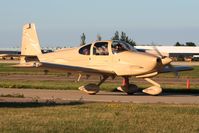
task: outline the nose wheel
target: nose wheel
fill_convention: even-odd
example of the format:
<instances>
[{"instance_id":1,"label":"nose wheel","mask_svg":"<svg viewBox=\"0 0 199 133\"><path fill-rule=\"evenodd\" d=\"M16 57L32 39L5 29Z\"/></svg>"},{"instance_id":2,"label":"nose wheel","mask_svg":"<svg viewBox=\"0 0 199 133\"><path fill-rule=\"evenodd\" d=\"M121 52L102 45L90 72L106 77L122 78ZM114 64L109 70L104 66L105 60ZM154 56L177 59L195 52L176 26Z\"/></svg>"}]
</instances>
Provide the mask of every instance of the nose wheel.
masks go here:
<instances>
[{"instance_id":1,"label":"nose wheel","mask_svg":"<svg viewBox=\"0 0 199 133\"><path fill-rule=\"evenodd\" d=\"M150 87L143 90L141 91L143 92L150 95L158 95L162 92L162 88L161 88L160 84L159 84L151 79L147 78L144 79L153 85L153 86Z\"/></svg>"}]
</instances>

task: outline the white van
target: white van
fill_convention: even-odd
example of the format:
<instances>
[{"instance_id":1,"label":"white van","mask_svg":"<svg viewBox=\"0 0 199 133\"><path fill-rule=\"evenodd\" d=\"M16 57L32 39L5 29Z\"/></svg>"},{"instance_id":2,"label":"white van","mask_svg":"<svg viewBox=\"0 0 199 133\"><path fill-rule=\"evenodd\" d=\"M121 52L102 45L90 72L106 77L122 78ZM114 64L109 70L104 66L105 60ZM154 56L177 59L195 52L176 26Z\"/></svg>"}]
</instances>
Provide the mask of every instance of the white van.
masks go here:
<instances>
[{"instance_id":1,"label":"white van","mask_svg":"<svg viewBox=\"0 0 199 133\"><path fill-rule=\"evenodd\" d=\"M199 55L193 55L192 60L193 61L199 61Z\"/></svg>"}]
</instances>

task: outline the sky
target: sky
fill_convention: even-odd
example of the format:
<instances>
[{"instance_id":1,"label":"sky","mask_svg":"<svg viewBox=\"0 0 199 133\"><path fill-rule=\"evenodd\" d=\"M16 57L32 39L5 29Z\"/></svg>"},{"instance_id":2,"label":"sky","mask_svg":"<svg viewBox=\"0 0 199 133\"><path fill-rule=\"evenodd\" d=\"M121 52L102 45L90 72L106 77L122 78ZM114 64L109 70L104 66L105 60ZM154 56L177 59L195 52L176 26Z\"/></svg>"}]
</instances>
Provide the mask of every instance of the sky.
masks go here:
<instances>
[{"instance_id":1,"label":"sky","mask_svg":"<svg viewBox=\"0 0 199 133\"><path fill-rule=\"evenodd\" d=\"M97 39L96 38L97 34L101 35L103 40L109 40L114 34L116 30L124 32L138 44L149 44L174 45L178 40L180 43L193 42L199 45L199 0L121 0L54 0L0 0L0 47L20 47L21 43L22 28L25 23L35 23L36 25L38 36L42 47L71 46L78 46L80 43L80 37L83 32L86 34L86 42L89 43Z\"/></svg>"}]
</instances>

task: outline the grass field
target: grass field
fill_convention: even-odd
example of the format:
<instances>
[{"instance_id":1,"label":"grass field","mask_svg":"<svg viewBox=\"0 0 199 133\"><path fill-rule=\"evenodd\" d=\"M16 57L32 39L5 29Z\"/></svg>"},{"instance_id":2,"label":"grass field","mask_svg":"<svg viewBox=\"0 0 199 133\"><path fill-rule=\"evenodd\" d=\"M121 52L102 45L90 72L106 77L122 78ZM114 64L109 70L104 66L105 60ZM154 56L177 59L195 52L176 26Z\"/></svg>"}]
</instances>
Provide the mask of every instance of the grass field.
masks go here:
<instances>
[{"instance_id":1,"label":"grass field","mask_svg":"<svg viewBox=\"0 0 199 133\"><path fill-rule=\"evenodd\" d=\"M28 74L33 75L40 74L44 74L44 70L46 69L42 68L16 68L11 66L15 64L12 64L0 63L0 74L6 73L7 74ZM199 78L199 66L193 66L194 70L190 71L186 71L182 72L179 73L179 76L183 78ZM48 76L49 75L58 75L62 76L67 74L62 72L64 71L51 70L53 69L49 70ZM172 73L162 73L164 74L160 74L156 77L174 77L174 74Z\"/></svg>"},{"instance_id":2,"label":"grass field","mask_svg":"<svg viewBox=\"0 0 199 133\"><path fill-rule=\"evenodd\" d=\"M68 80L66 72L60 71L51 70L47 73L45 73L43 68L15 68L13 67L9 64L0 63L0 76L4 77L8 75L12 75L10 77L14 75L20 75L24 78L20 79L15 78L11 79L2 78L0 81L0 87L5 88L26 88L47 89L55 89L68 90L72 89L72 90L76 89L80 86L84 85L90 82L96 83L98 79L97 80L95 76L95 81L88 80L79 82L75 82L75 81L74 77L73 80ZM183 72L180 73L180 79L183 79L183 82L160 82L160 83L164 89L171 89L171 88L175 90L180 89L186 89L186 80L187 78L192 79L199 79L199 66L195 66L193 71ZM116 87L121 85L121 78L120 80L114 81L109 81L102 84L101 89L111 91L115 89ZM160 78L169 79L177 80L174 77L173 73L164 73L166 74L162 74L158 75L156 79L162 79ZM139 81L134 81L134 79L130 80L132 81L140 87L138 88L145 88L150 86L150 84L143 80ZM191 84L191 89L194 90L199 90L199 82L195 82ZM41 77L43 76L47 79L43 79L41 78L37 79L37 77ZM57 80L53 80L53 78L57 78L58 77L60 78ZM28 75L26 76L23 75Z\"/></svg>"},{"instance_id":3,"label":"grass field","mask_svg":"<svg viewBox=\"0 0 199 133\"><path fill-rule=\"evenodd\" d=\"M199 105L182 105L160 104L136 104L130 103L126 104L118 103L88 103L76 102L57 104L51 100L50 102L42 103L34 102L36 103L0 103L0 133L28 133L57 133L107 133L152 133L199 133ZM27 69L10 67L8 64L0 64L0 87L7 88L27 88L50 89L76 89L80 86L88 83L88 81L75 82L75 80L64 80L67 78L65 73L53 70L48 73L44 73L44 69L33 68ZM199 92L199 83L195 82L192 86L191 90L185 90L186 83L182 82L172 82L168 83L163 80L161 84L166 90L178 91L187 93L193 91ZM196 80L199 79L199 67L194 67L194 71L186 72L180 73L182 80L187 78ZM102 85L102 90L112 91L115 87L120 85L120 79L119 82L108 81L108 82ZM172 73L167 74L162 74L158 75L157 79L162 78L174 79ZM139 83L139 87L143 88L149 85L145 82L136 81ZM6 76L11 77L17 74L20 78L6 79ZM2 95L2 97L23 97L23 95L16 96ZM89 82L94 82L91 79Z\"/></svg>"},{"instance_id":4,"label":"grass field","mask_svg":"<svg viewBox=\"0 0 199 133\"><path fill-rule=\"evenodd\" d=\"M8 104L1 105L0 112L1 119L0 120L0 132L5 133L11 132L22 133L29 133L33 132L42 133L58 132L73 133L127 133L170 133L195 133L199 132L199 106L193 105L171 105L149 104L151 105L143 104L127 104L105 103L72 103L64 105L59 106L46 104L35 104L31 103L21 104L15 104L17 103L8 105Z\"/></svg>"}]
</instances>

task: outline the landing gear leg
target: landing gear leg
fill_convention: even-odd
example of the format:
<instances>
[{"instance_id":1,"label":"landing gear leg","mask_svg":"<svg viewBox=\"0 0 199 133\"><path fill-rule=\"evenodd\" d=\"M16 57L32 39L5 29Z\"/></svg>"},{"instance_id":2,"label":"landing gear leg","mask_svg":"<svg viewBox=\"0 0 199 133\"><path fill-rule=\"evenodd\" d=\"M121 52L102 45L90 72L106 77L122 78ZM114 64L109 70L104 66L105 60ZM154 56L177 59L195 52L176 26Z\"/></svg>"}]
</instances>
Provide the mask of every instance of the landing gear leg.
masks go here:
<instances>
[{"instance_id":1,"label":"landing gear leg","mask_svg":"<svg viewBox=\"0 0 199 133\"><path fill-rule=\"evenodd\" d=\"M149 78L143 78L154 86L152 86L143 90L144 93L152 95L158 95L162 92L162 88L161 88L160 84L159 84L151 79Z\"/></svg>"},{"instance_id":2,"label":"landing gear leg","mask_svg":"<svg viewBox=\"0 0 199 133\"><path fill-rule=\"evenodd\" d=\"M103 75L103 77L97 85L95 84L90 83L92 84L88 84L84 86L79 87L79 91L80 90L87 93L87 94L94 95L99 92L100 88L99 86L108 79L109 76L105 75Z\"/></svg>"},{"instance_id":3,"label":"landing gear leg","mask_svg":"<svg viewBox=\"0 0 199 133\"><path fill-rule=\"evenodd\" d=\"M99 86L107 80L109 76L105 75L103 75L103 77L97 85L98 86Z\"/></svg>"},{"instance_id":4,"label":"landing gear leg","mask_svg":"<svg viewBox=\"0 0 199 133\"><path fill-rule=\"evenodd\" d=\"M125 78L123 79L123 83L122 86L117 88L119 90L123 92L125 92L129 95L131 95L135 93L136 91L137 93L139 89L138 88L135 84L129 84L129 77L126 76L122 78Z\"/></svg>"}]
</instances>

